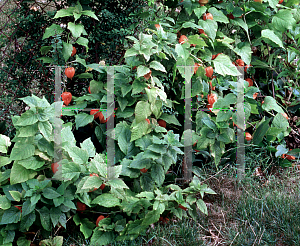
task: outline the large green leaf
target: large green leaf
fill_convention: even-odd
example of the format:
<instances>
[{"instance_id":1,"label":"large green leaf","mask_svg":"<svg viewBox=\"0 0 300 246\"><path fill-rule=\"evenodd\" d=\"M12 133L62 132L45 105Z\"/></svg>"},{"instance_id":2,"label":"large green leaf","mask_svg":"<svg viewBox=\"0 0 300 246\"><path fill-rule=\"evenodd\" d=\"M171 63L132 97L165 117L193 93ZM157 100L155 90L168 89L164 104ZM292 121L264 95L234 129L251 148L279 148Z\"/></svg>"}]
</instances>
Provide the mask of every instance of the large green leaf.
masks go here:
<instances>
[{"instance_id":1,"label":"large green leaf","mask_svg":"<svg viewBox=\"0 0 300 246\"><path fill-rule=\"evenodd\" d=\"M259 125L253 134L253 144L258 145L262 142L263 138L267 132L269 128L269 123L271 119L272 118L268 118L266 121L265 118L263 118Z\"/></svg>"},{"instance_id":2,"label":"large green leaf","mask_svg":"<svg viewBox=\"0 0 300 246\"><path fill-rule=\"evenodd\" d=\"M99 21L98 17L94 14L95 13L89 10L85 10L80 13L83 15L89 16Z\"/></svg>"},{"instance_id":3,"label":"large green leaf","mask_svg":"<svg viewBox=\"0 0 300 246\"><path fill-rule=\"evenodd\" d=\"M42 39L43 40L52 36L58 35L62 33L63 31L63 30L60 26L56 24L52 24L50 27L46 28L45 32Z\"/></svg>"},{"instance_id":4,"label":"large green leaf","mask_svg":"<svg viewBox=\"0 0 300 246\"><path fill-rule=\"evenodd\" d=\"M56 12L55 16L52 18L59 18L63 17L72 16L73 14L74 9L75 11L75 7L70 7L66 9L62 9Z\"/></svg>"},{"instance_id":5,"label":"large green leaf","mask_svg":"<svg viewBox=\"0 0 300 246\"><path fill-rule=\"evenodd\" d=\"M52 227L51 228L50 216L50 212L48 208L44 206L44 207L40 208L42 209L37 209L37 211L40 215L40 220L42 225L45 230L50 231L51 231Z\"/></svg>"},{"instance_id":6,"label":"large green leaf","mask_svg":"<svg viewBox=\"0 0 300 246\"><path fill-rule=\"evenodd\" d=\"M234 52L240 56L241 56L242 60L247 64L250 64L251 60L251 47L249 43L247 42L240 42L240 44L239 42L234 50Z\"/></svg>"},{"instance_id":7,"label":"large green leaf","mask_svg":"<svg viewBox=\"0 0 300 246\"><path fill-rule=\"evenodd\" d=\"M213 60L213 61L215 68L215 72L218 73L223 76L228 75L237 76L241 75L238 71L236 67L234 66L230 60L230 59L227 55L221 54L219 56Z\"/></svg>"},{"instance_id":8,"label":"large green leaf","mask_svg":"<svg viewBox=\"0 0 300 246\"><path fill-rule=\"evenodd\" d=\"M5 195L0 195L0 209L6 210L10 208L11 207L11 203L10 200L7 199Z\"/></svg>"},{"instance_id":9,"label":"large green leaf","mask_svg":"<svg viewBox=\"0 0 300 246\"><path fill-rule=\"evenodd\" d=\"M273 42L279 46L279 47L284 48L281 38L282 37L278 37L278 36L273 30L267 29L265 29L261 31L261 37L265 40L271 40L269 41Z\"/></svg>"},{"instance_id":10,"label":"large green leaf","mask_svg":"<svg viewBox=\"0 0 300 246\"><path fill-rule=\"evenodd\" d=\"M135 115L136 123L141 123L139 122L145 121L146 118L151 115L150 104L146 101L140 101L136 104L135 111Z\"/></svg>"},{"instance_id":11,"label":"large green leaf","mask_svg":"<svg viewBox=\"0 0 300 246\"><path fill-rule=\"evenodd\" d=\"M163 168L160 164L154 164L153 166L152 164L151 171L151 176L152 178L158 186L159 188L163 183L165 178L165 174Z\"/></svg>"},{"instance_id":12,"label":"large green leaf","mask_svg":"<svg viewBox=\"0 0 300 246\"><path fill-rule=\"evenodd\" d=\"M207 19L209 20L199 20L199 21L198 25L202 27L202 28L205 32L213 41L215 40L218 27L217 21L213 20Z\"/></svg>"},{"instance_id":13,"label":"large green leaf","mask_svg":"<svg viewBox=\"0 0 300 246\"><path fill-rule=\"evenodd\" d=\"M65 62L67 62L67 61L71 56L73 49L73 45L69 43L67 43L63 41L63 47L62 51Z\"/></svg>"},{"instance_id":14,"label":"large green leaf","mask_svg":"<svg viewBox=\"0 0 300 246\"><path fill-rule=\"evenodd\" d=\"M4 212L0 219L0 225L5 225L19 222L20 220L21 215L20 211L16 208L14 207L12 207L8 209L4 211Z\"/></svg>"},{"instance_id":15,"label":"large green leaf","mask_svg":"<svg viewBox=\"0 0 300 246\"><path fill-rule=\"evenodd\" d=\"M160 62L157 61L153 61L149 64L150 68L152 68L159 71L166 72L167 72L165 68Z\"/></svg>"},{"instance_id":16,"label":"large green leaf","mask_svg":"<svg viewBox=\"0 0 300 246\"><path fill-rule=\"evenodd\" d=\"M228 18L224 15L222 11L218 10L214 7L212 7L208 9L209 10L207 11L213 15L213 19L218 22L226 23L230 23L229 22Z\"/></svg>"},{"instance_id":17,"label":"large green leaf","mask_svg":"<svg viewBox=\"0 0 300 246\"><path fill-rule=\"evenodd\" d=\"M11 184L15 184L24 182L30 179L34 178L37 173L35 171L31 170L29 170L25 168L21 165L20 165L16 162L15 162L12 167L10 176L10 180Z\"/></svg>"},{"instance_id":18,"label":"large green leaf","mask_svg":"<svg viewBox=\"0 0 300 246\"><path fill-rule=\"evenodd\" d=\"M282 9L278 11L278 12L274 17L273 15L272 23L274 27L275 28L282 33L289 29L292 29L294 25L295 27L296 21L293 17L292 11L287 9Z\"/></svg>"},{"instance_id":19,"label":"large green leaf","mask_svg":"<svg viewBox=\"0 0 300 246\"><path fill-rule=\"evenodd\" d=\"M5 153L6 155L8 148L11 144L10 138L4 135L0 134L0 153ZM0 165L1 167L1 162Z\"/></svg>"},{"instance_id":20,"label":"large green leaf","mask_svg":"<svg viewBox=\"0 0 300 246\"><path fill-rule=\"evenodd\" d=\"M98 229L97 231L96 229L91 238L91 245L97 245L101 246L104 245L108 245L112 243L113 243L115 236L113 232L111 231L103 231Z\"/></svg>"},{"instance_id":21,"label":"large green leaf","mask_svg":"<svg viewBox=\"0 0 300 246\"><path fill-rule=\"evenodd\" d=\"M82 24L75 24L71 22L69 22L67 27L71 32L74 38L79 38L81 34L85 32L84 27Z\"/></svg>"},{"instance_id":22,"label":"large green leaf","mask_svg":"<svg viewBox=\"0 0 300 246\"><path fill-rule=\"evenodd\" d=\"M80 147L75 146L74 147L66 148L67 151L70 156L75 163L79 164L83 164L87 163L89 156L87 150L79 148Z\"/></svg>"},{"instance_id":23,"label":"large green leaf","mask_svg":"<svg viewBox=\"0 0 300 246\"><path fill-rule=\"evenodd\" d=\"M53 140L53 134L52 129L53 129L51 124L47 121L43 122L39 122L38 125L39 130L45 138L46 140L51 141Z\"/></svg>"},{"instance_id":24,"label":"large green leaf","mask_svg":"<svg viewBox=\"0 0 300 246\"><path fill-rule=\"evenodd\" d=\"M105 193L95 198L92 202L92 204L97 204L101 206L109 208L112 207L119 206L120 204L120 203L119 199L112 195L113 194Z\"/></svg>"},{"instance_id":25,"label":"large green leaf","mask_svg":"<svg viewBox=\"0 0 300 246\"><path fill-rule=\"evenodd\" d=\"M274 98L270 96L266 96L264 99L264 104L262 104L262 109L269 112L272 110L274 110L279 113L284 113L283 109L279 106Z\"/></svg>"},{"instance_id":26,"label":"large green leaf","mask_svg":"<svg viewBox=\"0 0 300 246\"><path fill-rule=\"evenodd\" d=\"M75 117L76 129L78 130L79 127L82 127L87 125L88 124L93 122L94 118L94 116L92 115L87 114L83 113L79 114L78 113Z\"/></svg>"},{"instance_id":27,"label":"large green leaf","mask_svg":"<svg viewBox=\"0 0 300 246\"><path fill-rule=\"evenodd\" d=\"M38 121L38 118L36 112L34 112L34 111L30 109L28 110L19 117L17 121L14 125L17 126L25 126L32 125Z\"/></svg>"}]
</instances>

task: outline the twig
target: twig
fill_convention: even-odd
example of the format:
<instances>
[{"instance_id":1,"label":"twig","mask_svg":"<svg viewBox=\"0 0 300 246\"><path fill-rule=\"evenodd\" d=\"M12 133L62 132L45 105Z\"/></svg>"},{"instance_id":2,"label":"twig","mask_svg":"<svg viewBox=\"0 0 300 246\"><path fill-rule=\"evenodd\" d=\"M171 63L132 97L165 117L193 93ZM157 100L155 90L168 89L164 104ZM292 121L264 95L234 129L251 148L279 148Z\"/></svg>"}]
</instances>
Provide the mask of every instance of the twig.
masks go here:
<instances>
[{"instance_id":1,"label":"twig","mask_svg":"<svg viewBox=\"0 0 300 246\"><path fill-rule=\"evenodd\" d=\"M214 175L207 179L201 182L202 183L203 183L208 180L212 178L218 174L224 169L228 166L230 165L228 163L226 166L219 171Z\"/></svg>"},{"instance_id":2,"label":"twig","mask_svg":"<svg viewBox=\"0 0 300 246\"><path fill-rule=\"evenodd\" d=\"M208 232L210 231L206 229L202 226L201 225L201 224L197 222L197 226L198 225L203 229Z\"/></svg>"},{"instance_id":3,"label":"twig","mask_svg":"<svg viewBox=\"0 0 300 246\"><path fill-rule=\"evenodd\" d=\"M56 233L64 226L61 225L56 231L54 234L54 235L58 234ZM68 218L66 222L67 222L72 218L75 216L73 215L69 218Z\"/></svg>"},{"instance_id":4,"label":"twig","mask_svg":"<svg viewBox=\"0 0 300 246\"><path fill-rule=\"evenodd\" d=\"M231 246L237 236L238 236L239 232L238 232L234 238L230 245Z\"/></svg>"},{"instance_id":5,"label":"twig","mask_svg":"<svg viewBox=\"0 0 300 246\"><path fill-rule=\"evenodd\" d=\"M258 245L260 245L260 242L262 237L265 230L265 227L258 242Z\"/></svg>"},{"instance_id":6,"label":"twig","mask_svg":"<svg viewBox=\"0 0 300 246\"><path fill-rule=\"evenodd\" d=\"M32 241L30 242L33 242L40 231L40 228L36 233Z\"/></svg>"}]
</instances>

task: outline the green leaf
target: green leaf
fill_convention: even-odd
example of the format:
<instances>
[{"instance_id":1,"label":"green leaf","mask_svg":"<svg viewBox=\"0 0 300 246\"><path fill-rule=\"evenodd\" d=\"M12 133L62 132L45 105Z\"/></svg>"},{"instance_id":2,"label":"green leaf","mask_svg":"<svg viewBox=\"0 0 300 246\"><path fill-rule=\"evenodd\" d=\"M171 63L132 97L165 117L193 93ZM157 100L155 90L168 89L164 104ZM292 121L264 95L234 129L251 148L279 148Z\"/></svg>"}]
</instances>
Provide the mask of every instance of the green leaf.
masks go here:
<instances>
[{"instance_id":1,"label":"green leaf","mask_svg":"<svg viewBox=\"0 0 300 246\"><path fill-rule=\"evenodd\" d=\"M75 24L71 22L69 22L68 25L68 27L67 27L71 32L74 38L79 38L80 36L84 31L84 26L81 24Z\"/></svg>"},{"instance_id":2,"label":"green leaf","mask_svg":"<svg viewBox=\"0 0 300 246\"><path fill-rule=\"evenodd\" d=\"M42 46L40 49L40 51L42 55L46 55L50 50L52 50L53 47L51 46Z\"/></svg>"},{"instance_id":3,"label":"green leaf","mask_svg":"<svg viewBox=\"0 0 300 246\"><path fill-rule=\"evenodd\" d=\"M0 167L4 166L11 163L11 160L10 162L9 157L0 156Z\"/></svg>"},{"instance_id":4,"label":"green leaf","mask_svg":"<svg viewBox=\"0 0 300 246\"><path fill-rule=\"evenodd\" d=\"M39 122L38 125L39 130L45 138L46 140L50 142L52 139L53 141L52 124L51 126L50 122L46 121L44 122Z\"/></svg>"},{"instance_id":5,"label":"green leaf","mask_svg":"<svg viewBox=\"0 0 300 246\"><path fill-rule=\"evenodd\" d=\"M17 245L20 246L30 246L31 244L31 240L26 239L26 237L19 237L17 241Z\"/></svg>"},{"instance_id":6,"label":"green leaf","mask_svg":"<svg viewBox=\"0 0 300 246\"><path fill-rule=\"evenodd\" d=\"M281 129L281 131L286 130L289 126L289 124L287 120L281 113L278 113L274 118L272 122L272 127L275 127Z\"/></svg>"},{"instance_id":7,"label":"green leaf","mask_svg":"<svg viewBox=\"0 0 300 246\"><path fill-rule=\"evenodd\" d=\"M37 115L33 110L28 110L20 116L17 121L14 125L17 126L26 126L35 124L38 120Z\"/></svg>"},{"instance_id":8,"label":"green leaf","mask_svg":"<svg viewBox=\"0 0 300 246\"><path fill-rule=\"evenodd\" d=\"M17 208L13 207L8 208L10 209L5 210L3 214L0 218L0 225L5 225L19 222L20 220L21 215L20 211Z\"/></svg>"},{"instance_id":9,"label":"green leaf","mask_svg":"<svg viewBox=\"0 0 300 246\"><path fill-rule=\"evenodd\" d=\"M214 121L208 118L203 118L202 121L205 125L214 131L218 130L217 129L217 127Z\"/></svg>"},{"instance_id":10,"label":"green leaf","mask_svg":"<svg viewBox=\"0 0 300 246\"><path fill-rule=\"evenodd\" d=\"M142 82L138 80L134 80L134 83L133 81L132 85L133 86L123 85L127 87L127 88L129 87L131 89L132 86L132 88L132 94L131 95L137 94L143 91L147 85L145 82ZM124 96L124 92L123 95L124 97L127 93L127 90L125 95Z\"/></svg>"},{"instance_id":11,"label":"green leaf","mask_svg":"<svg viewBox=\"0 0 300 246\"><path fill-rule=\"evenodd\" d=\"M149 103L146 101L140 101L136 104L135 111L135 117L136 123L138 123L144 121L145 121L146 118L151 115L151 112Z\"/></svg>"},{"instance_id":12,"label":"green leaf","mask_svg":"<svg viewBox=\"0 0 300 246\"><path fill-rule=\"evenodd\" d=\"M262 109L269 112L272 110L274 110L279 113L284 113L283 109L279 106L274 98L270 96L266 96L264 99L264 104L262 104Z\"/></svg>"},{"instance_id":13,"label":"green leaf","mask_svg":"<svg viewBox=\"0 0 300 246\"><path fill-rule=\"evenodd\" d=\"M23 127L19 130L19 134L18 137L26 137L35 136L38 129L38 124L35 123L34 125L25 126Z\"/></svg>"},{"instance_id":14,"label":"green leaf","mask_svg":"<svg viewBox=\"0 0 300 246\"><path fill-rule=\"evenodd\" d=\"M38 60L42 60L44 64L45 63L48 63L53 64L54 63L54 59L53 59L49 57L42 57L35 59Z\"/></svg>"},{"instance_id":15,"label":"green leaf","mask_svg":"<svg viewBox=\"0 0 300 246\"><path fill-rule=\"evenodd\" d=\"M159 62L157 61L153 61L149 64L150 68L152 68L159 71L166 72L166 71L165 67Z\"/></svg>"},{"instance_id":16,"label":"green leaf","mask_svg":"<svg viewBox=\"0 0 300 246\"><path fill-rule=\"evenodd\" d=\"M202 28L205 32L213 41L215 40L218 27L218 25L216 21L214 20L209 19L204 21L205 20L200 19L198 23L198 25L202 27Z\"/></svg>"},{"instance_id":17,"label":"green leaf","mask_svg":"<svg viewBox=\"0 0 300 246\"><path fill-rule=\"evenodd\" d=\"M205 6L201 6L199 9L199 7L194 9L194 11L195 15L199 18L197 19L201 19L202 18L204 13L206 13L207 9Z\"/></svg>"},{"instance_id":18,"label":"green leaf","mask_svg":"<svg viewBox=\"0 0 300 246\"><path fill-rule=\"evenodd\" d=\"M82 14L80 13L75 13L74 11L73 15L75 20L75 22L80 18Z\"/></svg>"},{"instance_id":19,"label":"green leaf","mask_svg":"<svg viewBox=\"0 0 300 246\"><path fill-rule=\"evenodd\" d=\"M274 17L273 15L272 23L274 27L275 28L282 33L289 29L293 29L296 23L296 20L293 18L292 11L287 9L282 9L278 11L278 12Z\"/></svg>"},{"instance_id":20,"label":"green leaf","mask_svg":"<svg viewBox=\"0 0 300 246\"><path fill-rule=\"evenodd\" d=\"M62 174L64 178L68 180L68 179L72 179L76 177L78 178L81 172L80 166L78 164L71 162L69 162L65 161L67 162L62 162Z\"/></svg>"},{"instance_id":21,"label":"green leaf","mask_svg":"<svg viewBox=\"0 0 300 246\"><path fill-rule=\"evenodd\" d=\"M12 196L15 201L20 202L21 198L22 198L22 194L18 191L9 191L10 195Z\"/></svg>"},{"instance_id":22,"label":"green leaf","mask_svg":"<svg viewBox=\"0 0 300 246\"><path fill-rule=\"evenodd\" d=\"M230 22L234 25L236 25L242 27L246 32L247 34L248 32L248 28L247 24L242 20L244 19L236 18L232 20L231 18Z\"/></svg>"},{"instance_id":23,"label":"green leaf","mask_svg":"<svg viewBox=\"0 0 300 246\"><path fill-rule=\"evenodd\" d=\"M137 78L138 78L145 75L146 73L147 75L150 71L150 70L149 68L142 65L141 65L137 67Z\"/></svg>"},{"instance_id":24,"label":"green leaf","mask_svg":"<svg viewBox=\"0 0 300 246\"><path fill-rule=\"evenodd\" d=\"M207 207L205 203L202 199L198 199L196 203L198 208L200 208L198 209L206 215L208 215Z\"/></svg>"},{"instance_id":25,"label":"green leaf","mask_svg":"<svg viewBox=\"0 0 300 246\"><path fill-rule=\"evenodd\" d=\"M87 218L83 218L81 222L80 229L80 230L83 234L86 240L88 238L92 235L93 231L94 227L95 229L95 224L92 222Z\"/></svg>"},{"instance_id":26,"label":"green leaf","mask_svg":"<svg viewBox=\"0 0 300 246\"><path fill-rule=\"evenodd\" d=\"M98 229L95 231L94 232L92 238L91 236L91 240L90 244L93 245L101 246L103 245L107 245L111 244L114 240L115 236L113 232L111 231L102 231Z\"/></svg>"},{"instance_id":27,"label":"green leaf","mask_svg":"<svg viewBox=\"0 0 300 246\"><path fill-rule=\"evenodd\" d=\"M251 47L249 43L247 42L241 42L239 43L238 43L236 48L233 51L240 56L241 56L242 60L247 64L250 64L251 62Z\"/></svg>"},{"instance_id":28,"label":"green leaf","mask_svg":"<svg viewBox=\"0 0 300 246\"><path fill-rule=\"evenodd\" d=\"M7 153L8 148L11 144L10 138L4 135L0 134L0 153Z\"/></svg>"},{"instance_id":29,"label":"green leaf","mask_svg":"<svg viewBox=\"0 0 300 246\"><path fill-rule=\"evenodd\" d=\"M278 45L279 47L284 48L281 38L277 36L273 30L267 29L265 29L261 31L261 37L266 40L270 40L271 41Z\"/></svg>"},{"instance_id":30,"label":"green leaf","mask_svg":"<svg viewBox=\"0 0 300 246\"><path fill-rule=\"evenodd\" d=\"M82 79L93 79L93 74L87 73L82 73L78 75L78 78L80 79L84 78Z\"/></svg>"},{"instance_id":31,"label":"green leaf","mask_svg":"<svg viewBox=\"0 0 300 246\"><path fill-rule=\"evenodd\" d=\"M259 124L259 125L253 134L253 144L258 145L262 142L263 138L267 132L269 128L269 123L271 119L272 118L268 118L266 121L264 117Z\"/></svg>"},{"instance_id":32,"label":"green leaf","mask_svg":"<svg viewBox=\"0 0 300 246\"><path fill-rule=\"evenodd\" d=\"M163 183L165 179L165 175L163 167L159 164L154 164L153 166L152 164L151 171L151 176L152 178L158 186L158 187L162 186Z\"/></svg>"},{"instance_id":33,"label":"green leaf","mask_svg":"<svg viewBox=\"0 0 300 246\"><path fill-rule=\"evenodd\" d=\"M112 195L108 193L105 193L95 198L92 202L92 204L97 204L101 206L109 208L111 207L120 206L120 202L119 199Z\"/></svg>"},{"instance_id":34,"label":"green leaf","mask_svg":"<svg viewBox=\"0 0 300 246\"><path fill-rule=\"evenodd\" d=\"M6 210L10 208L11 207L11 203L10 200L7 199L5 195L0 195L0 209Z\"/></svg>"},{"instance_id":35,"label":"green leaf","mask_svg":"<svg viewBox=\"0 0 300 246\"><path fill-rule=\"evenodd\" d=\"M232 63L227 55L221 54L218 57L213 60L214 65L215 69L214 73L215 72L223 76L228 75L236 76L240 76L241 75L238 71L237 69Z\"/></svg>"},{"instance_id":36,"label":"green leaf","mask_svg":"<svg viewBox=\"0 0 300 246\"><path fill-rule=\"evenodd\" d=\"M74 62L77 62L81 64L86 67L87 67L85 59L80 58L77 54L75 55L76 59ZM95 70L97 71L96 68Z\"/></svg>"},{"instance_id":37,"label":"green leaf","mask_svg":"<svg viewBox=\"0 0 300 246\"><path fill-rule=\"evenodd\" d=\"M143 218L142 226L146 226L156 223L159 219L160 215L159 210L151 210L153 211L149 211L146 215L144 219Z\"/></svg>"},{"instance_id":38,"label":"green leaf","mask_svg":"<svg viewBox=\"0 0 300 246\"><path fill-rule=\"evenodd\" d=\"M130 48L132 49L128 49L125 53L124 58L128 57L135 56L138 54L139 54L139 50L138 50L134 48Z\"/></svg>"},{"instance_id":39,"label":"green leaf","mask_svg":"<svg viewBox=\"0 0 300 246\"><path fill-rule=\"evenodd\" d=\"M29 214L25 216L24 215L23 213L22 215L22 219L20 223L20 231L26 231L24 230L28 231L29 229L36 220L36 216L35 211L34 211Z\"/></svg>"},{"instance_id":40,"label":"green leaf","mask_svg":"<svg viewBox=\"0 0 300 246\"><path fill-rule=\"evenodd\" d=\"M89 176L84 183L83 187L81 188L84 189L88 189L90 190L94 188L99 188L102 184L103 183L101 179L99 177L95 176Z\"/></svg>"},{"instance_id":41,"label":"green leaf","mask_svg":"<svg viewBox=\"0 0 300 246\"><path fill-rule=\"evenodd\" d=\"M129 189L129 188L125 183L123 180L119 179L114 179L110 180L106 183L113 188L118 189Z\"/></svg>"},{"instance_id":42,"label":"green leaf","mask_svg":"<svg viewBox=\"0 0 300 246\"><path fill-rule=\"evenodd\" d=\"M92 17L93 18L99 21L98 17L94 14L95 13L89 10L85 10L81 12L81 14Z\"/></svg>"},{"instance_id":43,"label":"green leaf","mask_svg":"<svg viewBox=\"0 0 300 246\"><path fill-rule=\"evenodd\" d=\"M171 115L164 113L160 116L160 120L161 119L165 120L168 124L173 124L178 126L182 126L181 125L177 119L175 115Z\"/></svg>"},{"instance_id":44,"label":"green leaf","mask_svg":"<svg viewBox=\"0 0 300 246\"><path fill-rule=\"evenodd\" d=\"M79 37L76 42L78 44L86 47L87 49L87 53L88 51L88 42L89 42L87 38L81 37Z\"/></svg>"},{"instance_id":45,"label":"green leaf","mask_svg":"<svg viewBox=\"0 0 300 246\"><path fill-rule=\"evenodd\" d=\"M105 159L105 155L99 154L97 153L95 157L90 163L89 171L92 173L97 173L102 177L106 178L107 176L107 163Z\"/></svg>"},{"instance_id":46,"label":"green leaf","mask_svg":"<svg viewBox=\"0 0 300 246\"><path fill-rule=\"evenodd\" d=\"M30 144L24 144L22 147L18 148L14 147L11 152L10 159L11 160L20 160L25 159L34 155L35 148L34 145Z\"/></svg>"},{"instance_id":47,"label":"green leaf","mask_svg":"<svg viewBox=\"0 0 300 246\"><path fill-rule=\"evenodd\" d=\"M52 18L56 19L54 18L59 18L64 17L71 16L73 15L73 11L76 9L74 7L70 7L66 9L62 9L56 12L55 16Z\"/></svg>"},{"instance_id":48,"label":"green leaf","mask_svg":"<svg viewBox=\"0 0 300 246\"><path fill-rule=\"evenodd\" d=\"M15 184L24 182L35 177L37 173L35 171L26 169L22 166L15 162L12 167L10 176L10 180L11 184Z\"/></svg>"},{"instance_id":49,"label":"green leaf","mask_svg":"<svg viewBox=\"0 0 300 246\"><path fill-rule=\"evenodd\" d=\"M189 50L182 48L184 47L180 44L176 44L175 47L175 52L177 53L178 57L181 57L185 63L186 59L187 60L190 55Z\"/></svg>"},{"instance_id":50,"label":"green leaf","mask_svg":"<svg viewBox=\"0 0 300 246\"><path fill-rule=\"evenodd\" d=\"M119 136L118 137L118 145L123 153L126 155L131 152L131 151L134 147L134 143L132 142L130 142L131 137L131 133L130 128L127 124L127 126L123 126Z\"/></svg>"},{"instance_id":51,"label":"green leaf","mask_svg":"<svg viewBox=\"0 0 300 246\"><path fill-rule=\"evenodd\" d=\"M56 24L52 24L50 27L46 28L45 32L42 39L43 40L52 36L58 35L62 33L63 31L63 30L60 26Z\"/></svg>"},{"instance_id":52,"label":"green leaf","mask_svg":"<svg viewBox=\"0 0 300 246\"><path fill-rule=\"evenodd\" d=\"M40 220L42 225L45 230L50 231L51 231L52 227L51 228L50 216L50 212L48 208L44 206L44 207L40 208L42 209L37 209L37 211L40 215Z\"/></svg>"},{"instance_id":53,"label":"green leaf","mask_svg":"<svg viewBox=\"0 0 300 246\"><path fill-rule=\"evenodd\" d=\"M81 143L80 142L80 146L82 150L86 150L88 153L89 157L95 157L96 148L95 147L90 137L86 139Z\"/></svg>"},{"instance_id":54,"label":"green leaf","mask_svg":"<svg viewBox=\"0 0 300 246\"><path fill-rule=\"evenodd\" d=\"M82 114L77 114L75 117L76 129L78 130L79 127L82 127L87 125L88 124L93 122L94 118L94 117L95 116L84 113L80 113Z\"/></svg>"},{"instance_id":55,"label":"green leaf","mask_svg":"<svg viewBox=\"0 0 300 246\"><path fill-rule=\"evenodd\" d=\"M286 4L285 2L285 6L287 7L290 7L294 5L294 4L297 5L299 4L299 0L288 0ZM296 10L299 11L299 9Z\"/></svg>"},{"instance_id":56,"label":"green leaf","mask_svg":"<svg viewBox=\"0 0 300 246\"><path fill-rule=\"evenodd\" d=\"M154 182L151 177L149 173L144 173L146 174L141 175L140 179L140 183L141 187L144 191L152 191L154 187Z\"/></svg>"},{"instance_id":57,"label":"green leaf","mask_svg":"<svg viewBox=\"0 0 300 246\"><path fill-rule=\"evenodd\" d=\"M216 141L215 140L214 144L211 144L210 147L211 154L214 158L215 162L215 164L217 167L220 162L222 155L225 151L225 144L224 142Z\"/></svg>"},{"instance_id":58,"label":"green leaf","mask_svg":"<svg viewBox=\"0 0 300 246\"><path fill-rule=\"evenodd\" d=\"M73 45L69 43L67 43L63 41L62 44L63 44L63 48L62 51L65 62L67 62L67 61L71 56L73 49Z\"/></svg>"},{"instance_id":59,"label":"green leaf","mask_svg":"<svg viewBox=\"0 0 300 246\"><path fill-rule=\"evenodd\" d=\"M54 190L55 189L51 187L50 189L50 187L48 188L43 189L43 193L42 193L44 197L48 199L52 199L57 198L61 196L59 193Z\"/></svg>"},{"instance_id":60,"label":"green leaf","mask_svg":"<svg viewBox=\"0 0 300 246\"><path fill-rule=\"evenodd\" d=\"M83 164L87 163L88 159L89 159L89 155L87 151L88 150L78 148L77 146L73 146L75 147L66 148L68 153L72 159L76 164Z\"/></svg>"},{"instance_id":61,"label":"green leaf","mask_svg":"<svg viewBox=\"0 0 300 246\"><path fill-rule=\"evenodd\" d=\"M218 22L226 23L230 23L229 22L228 18L224 15L222 11L218 10L214 7L212 7L208 9L208 12L212 14L213 15L213 19Z\"/></svg>"}]
</instances>

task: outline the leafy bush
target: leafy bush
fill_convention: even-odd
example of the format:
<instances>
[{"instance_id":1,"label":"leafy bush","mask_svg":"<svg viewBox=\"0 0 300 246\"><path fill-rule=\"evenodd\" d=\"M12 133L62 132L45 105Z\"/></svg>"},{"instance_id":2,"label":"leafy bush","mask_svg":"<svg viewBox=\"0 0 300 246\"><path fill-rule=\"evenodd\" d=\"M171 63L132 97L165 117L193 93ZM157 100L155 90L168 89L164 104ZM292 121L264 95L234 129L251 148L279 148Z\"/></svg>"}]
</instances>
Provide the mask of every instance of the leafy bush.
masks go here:
<instances>
[{"instance_id":1,"label":"leafy bush","mask_svg":"<svg viewBox=\"0 0 300 246\"><path fill-rule=\"evenodd\" d=\"M1 172L0 227L0 238L2 246L12 243L17 232L42 229L44 237L48 237L54 227L59 226L65 227L68 220L73 217L74 221L86 238L91 237L91 245L106 245L114 240L133 239L145 231L150 224L157 222L164 212L170 212L180 218L189 214L195 219L197 215L196 209L197 205L202 212L207 213L206 206L202 199L197 199L196 194L200 192L203 198L204 193L215 193L205 185L201 184L196 176L187 188L182 190L177 184L164 185L165 176L169 168L176 160L177 154L181 153L178 147L182 146L178 140L179 136L170 131L163 137L145 137L136 143L135 147L126 145L124 141L130 133L130 127L125 123L117 127L119 144L124 151L130 150L128 157L136 155L135 159L124 158L121 164L108 167L105 155L96 153L90 138L84 141L80 148L76 146L76 142L72 133L70 123L62 124L61 137L61 147L63 159L55 166L51 161L57 154L57 145L59 141L54 133L55 119L55 107L62 106L62 102L56 102L50 105L45 98L41 99L35 96L21 99L31 108L21 115L13 117L13 123L17 130L17 136L13 139L15 143L10 156L0 156L1 166L5 172ZM94 212L110 214L96 225L94 221L89 220L87 215ZM1 151L5 154L12 141L6 136L0 135ZM163 162L155 163L150 159L152 153L161 153ZM81 203L89 207L85 212L85 217L75 212L83 209ZM140 172L141 168L147 168L150 172ZM25 238L19 237L18 242ZM124 177L125 182L120 178ZM54 174L50 170L50 165Z\"/></svg>"}]
</instances>

